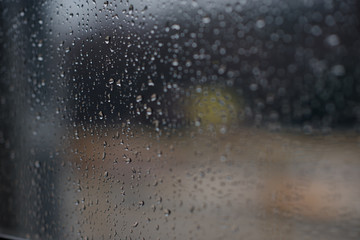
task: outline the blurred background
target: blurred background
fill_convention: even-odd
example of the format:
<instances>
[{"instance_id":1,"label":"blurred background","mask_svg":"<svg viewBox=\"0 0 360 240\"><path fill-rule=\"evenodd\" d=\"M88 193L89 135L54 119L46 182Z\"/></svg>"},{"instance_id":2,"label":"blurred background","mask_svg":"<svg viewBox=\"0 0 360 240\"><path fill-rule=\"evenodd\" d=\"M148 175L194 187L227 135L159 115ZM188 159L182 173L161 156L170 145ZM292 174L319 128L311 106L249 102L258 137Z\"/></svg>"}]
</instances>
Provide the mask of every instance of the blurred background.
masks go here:
<instances>
[{"instance_id":1,"label":"blurred background","mask_svg":"<svg viewBox=\"0 0 360 240\"><path fill-rule=\"evenodd\" d=\"M1 0L0 5L1 18L0 25L1 59L0 118L0 237L34 239L302 239L360 239L360 234L360 127L360 40L359 3L354 0L251 1L247 0L209 1L94 1L11 1Z\"/></svg>"}]
</instances>

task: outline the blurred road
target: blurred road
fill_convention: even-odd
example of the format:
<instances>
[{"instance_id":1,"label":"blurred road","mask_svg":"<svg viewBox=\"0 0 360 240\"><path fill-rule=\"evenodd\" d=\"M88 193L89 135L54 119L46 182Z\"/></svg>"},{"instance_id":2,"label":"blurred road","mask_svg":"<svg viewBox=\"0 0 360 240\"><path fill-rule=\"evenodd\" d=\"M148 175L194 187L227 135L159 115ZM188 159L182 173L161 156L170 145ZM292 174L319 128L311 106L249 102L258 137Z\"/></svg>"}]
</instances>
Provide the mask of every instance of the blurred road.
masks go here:
<instances>
[{"instance_id":1,"label":"blurred road","mask_svg":"<svg viewBox=\"0 0 360 240\"><path fill-rule=\"evenodd\" d=\"M69 204L63 206L64 217L64 230L68 235L92 239L271 239L360 239L360 189L358 185L360 181L360 136L352 133L335 133L325 136L308 135L286 132L270 132L265 130L250 128L240 128L225 134L204 132L199 134L197 129L180 130L170 134L159 134L139 127L126 130L124 127L90 130L74 130L74 140L70 148L69 160L66 164L70 171L64 176L64 201Z\"/></svg>"}]
</instances>

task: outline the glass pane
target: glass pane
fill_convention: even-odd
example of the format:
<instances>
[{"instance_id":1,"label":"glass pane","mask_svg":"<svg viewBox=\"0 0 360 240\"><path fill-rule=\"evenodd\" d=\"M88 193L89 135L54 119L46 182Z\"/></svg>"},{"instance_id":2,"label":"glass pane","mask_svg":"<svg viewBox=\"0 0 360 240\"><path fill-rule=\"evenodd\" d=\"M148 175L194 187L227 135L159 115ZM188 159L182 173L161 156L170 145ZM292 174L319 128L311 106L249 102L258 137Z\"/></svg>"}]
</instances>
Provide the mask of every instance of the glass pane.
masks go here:
<instances>
[{"instance_id":1,"label":"glass pane","mask_svg":"<svg viewBox=\"0 0 360 240\"><path fill-rule=\"evenodd\" d=\"M12 1L2 0L0 4L1 19L0 24L1 60L0 117L0 237L34 239L314 239L360 239L360 35L359 2L354 0L292 0L160 1L152 0Z\"/></svg>"}]
</instances>

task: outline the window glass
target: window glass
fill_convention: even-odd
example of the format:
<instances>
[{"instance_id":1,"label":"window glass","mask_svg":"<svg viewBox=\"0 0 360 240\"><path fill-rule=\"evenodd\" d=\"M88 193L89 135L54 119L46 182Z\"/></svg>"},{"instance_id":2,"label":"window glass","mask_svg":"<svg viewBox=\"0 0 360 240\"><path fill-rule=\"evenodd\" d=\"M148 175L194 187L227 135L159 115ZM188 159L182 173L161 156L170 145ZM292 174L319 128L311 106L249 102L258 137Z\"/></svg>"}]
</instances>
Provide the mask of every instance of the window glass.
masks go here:
<instances>
[{"instance_id":1,"label":"window glass","mask_svg":"<svg viewBox=\"0 0 360 240\"><path fill-rule=\"evenodd\" d=\"M6 1L0 2L0 41L1 47L0 114L0 237L36 239L360 239L360 34L359 3L355 0L227 0L223 1L201 0L164 1L156 0Z\"/></svg>"}]
</instances>

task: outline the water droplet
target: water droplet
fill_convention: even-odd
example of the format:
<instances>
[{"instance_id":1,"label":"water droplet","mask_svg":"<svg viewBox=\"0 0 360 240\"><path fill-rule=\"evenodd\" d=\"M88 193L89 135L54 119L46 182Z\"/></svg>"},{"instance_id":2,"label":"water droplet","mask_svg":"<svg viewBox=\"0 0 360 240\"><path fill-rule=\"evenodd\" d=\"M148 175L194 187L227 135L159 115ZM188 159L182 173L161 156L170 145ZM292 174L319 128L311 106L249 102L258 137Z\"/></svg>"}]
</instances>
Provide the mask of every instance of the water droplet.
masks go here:
<instances>
[{"instance_id":1,"label":"water droplet","mask_svg":"<svg viewBox=\"0 0 360 240\"><path fill-rule=\"evenodd\" d=\"M171 29L176 30L180 30L180 25L176 24L175 24L171 26Z\"/></svg>"},{"instance_id":2,"label":"water droplet","mask_svg":"<svg viewBox=\"0 0 360 240\"><path fill-rule=\"evenodd\" d=\"M343 65L336 65L332 67L331 70L332 73L337 76L341 76L345 75L345 69Z\"/></svg>"},{"instance_id":3,"label":"water droplet","mask_svg":"<svg viewBox=\"0 0 360 240\"><path fill-rule=\"evenodd\" d=\"M111 37L110 36L106 36L105 39L105 43L108 44L110 43Z\"/></svg>"},{"instance_id":4,"label":"water droplet","mask_svg":"<svg viewBox=\"0 0 360 240\"><path fill-rule=\"evenodd\" d=\"M226 126L222 126L220 129L220 133L222 134L226 134L227 130Z\"/></svg>"},{"instance_id":5,"label":"water droplet","mask_svg":"<svg viewBox=\"0 0 360 240\"><path fill-rule=\"evenodd\" d=\"M250 84L250 87L249 87L251 91L256 91L258 89L258 85L254 83Z\"/></svg>"},{"instance_id":6,"label":"water droplet","mask_svg":"<svg viewBox=\"0 0 360 240\"><path fill-rule=\"evenodd\" d=\"M36 168L40 168L40 162L39 161L35 161L34 165L35 165Z\"/></svg>"},{"instance_id":7,"label":"water droplet","mask_svg":"<svg viewBox=\"0 0 360 240\"><path fill-rule=\"evenodd\" d=\"M201 125L201 121L198 119L195 120L195 125L196 127L200 127Z\"/></svg>"},{"instance_id":8,"label":"water droplet","mask_svg":"<svg viewBox=\"0 0 360 240\"><path fill-rule=\"evenodd\" d=\"M178 61L179 60L175 59L172 61L172 65L176 67L177 66L179 65Z\"/></svg>"},{"instance_id":9,"label":"water droplet","mask_svg":"<svg viewBox=\"0 0 360 240\"><path fill-rule=\"evenodd\" d=\"M102 111L99 111L98 116L99 114L99 119L103 119L103 115Z\"/></svg>"},{"instance_id":10,"label":"water droplet","mask_svg":"<svg viewBox=\"0 0 360 240\"><path fill-rule=\"evenodd\" d=\"M340 40L338 36L335 34L331 34L333 35L329 35L325 40L328 45L333 47L338 45L340 44Z\"/></svg>"},{"instance_id":11,"label":"water droplet","mask_svg":"<svg viewBox=\"0 0 360 240\"><path fill-rule=\"evenodd\" d=\"M165 216L169 216L171 214L171 210L167 209L165 209L164 212Z\"/></svg>"},{"instance_id":12,"label":"water droplet","mask_svg":"<svg viewBox=\"0 0 360 240\"><path fill-rule=\"evenodd\" d=\"M256 21L256 27L261 29L261 28L265 27L266 24L264 20L262 19L260 19Z\"/></svg>"},{"instance_id":13,"label":"water droplet","mask_svg":"<svg viewBox=\"0 0 360 240\"><path fill-rule=\"evenodd\" d=\"M152 115L152 110L149 106L146 111L146 113L148 116Z\"/></svg>"},{"instance_id":14,"label":"water droplet","mask_svg":"<svg viewBox=\"0 0 360 240\"><path fill-rule=\"evenodd\" d=\"M140 95L139 94L136 98L136 102L141 102L142 100L142 96Z\"/></svg>"},{"instance_id":15,"label":"water droplet","mask_svg":"<svg viewBox=\"0 0 360 240\"><path fill-rule=\"evenodd\" d=\"M154 86L154 84L152 80L149 80L148 82L148 86Z\"/></svg>"},{"instance_id":16,"label":"water droplet","mask_svg":"<svg viewBox=\"0 0 360 240\"><path fill-rule=\"evenodd\" d=\"M322 28L321 30L320 26L316 25L311 28L311 33L315 36L320 36L322 33Z\"/></svg>"},{"instance_id":17,"label":"water droplet","mask_svg":"<svg viewBox=\"0 0 360 240\"><path fill-rule=\"evenodd\" d=\"M125 163L127 163L127 164L132 162L132 159L128 157L125 158Z\"/></svg>"},{"instance_id":18,"label":"water droplet","mask_svg":"<svg viewBox=\"0 0 360 240\"><path fill-rule=\"evenodd\" d=\"M202 20L203 23L206 24L210 23L211 19L208 17L204 17Z\"/></svg>"}]
</instances>

